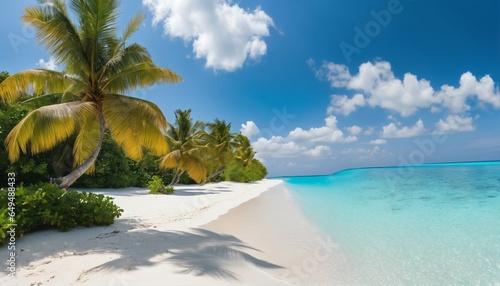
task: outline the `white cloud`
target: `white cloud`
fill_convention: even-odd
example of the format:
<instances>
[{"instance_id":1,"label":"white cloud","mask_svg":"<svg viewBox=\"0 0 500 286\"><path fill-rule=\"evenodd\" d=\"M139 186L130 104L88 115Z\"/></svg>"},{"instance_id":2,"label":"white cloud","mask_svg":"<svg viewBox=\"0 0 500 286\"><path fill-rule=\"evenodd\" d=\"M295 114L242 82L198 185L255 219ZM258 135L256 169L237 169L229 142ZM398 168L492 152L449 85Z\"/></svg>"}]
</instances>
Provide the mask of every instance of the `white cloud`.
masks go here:
<instances>
[{"instance_id":1,"label":"white cloud","mask_svg":"<svg viewBox=\"0 0 500 286\"><path fill-rule=\"evenodd\" d=\"M357 106L361 107L366 105L366 102L362 94L355 94L352 99L349 98L345 95L332 95L330 104L327 110L327 114L339 113L347 116L348 115L356 110Z\"/></svg>"},{"instance_id":2,"label":"white cloud","mask_svg":"<svg viewBox=\"0 0 500 286\"><path fill-rule=\"evenodd\" d=\"M345 137L343 132L337 127L337 120L335 116L330 115L329 117L325 118L325 126L320 127L316 128L311 128L308 130L304 130L299 127L293 130L289 133L288 138L293 141L306 141L312 143L328 143L351 142L358 140L355 136L351 136Z\"/></svg>"},{"instance_id":3,"label":"white cloud","mask_svg":"<svg viewBox=\"0 0 500 286\"><path fill-rule=\"evenodd\" d=\"M258 135L260 132L260 131L256 124L252 121L247 121L246 124L241 124L241 128L240 131L242 134L243 135L249 138L251 138L254 136Z\"/></svg>"},{"instance_id":4,"label":"white cloud","mask_svg":"<svg viewBox=\"0 0 500 286\"><path fill-rule=\"evenodd\" d=\"M356 136L360 134L362 132L362 128L356 125L354 125L352 126L347 128L348 132L352 135Z\"/></svg>"},{"instance_id":5,"label":"white cloud","mask_svg":"<svg viewBox=\"0 0 500 286\"><path fill-rule=\"evenodd\" d=\"M312 147L308 147L302 144L299 144L288 139L280 136L274 136L269 139L261 137L256 141L252 143L252 148L256 151L256 155L259 159L270 158L290 158L303 156L310 157L327 157L332 155L332 152L329 146L321 145L316 146Z\"/></svg>"},{"instance_id":6,"label":"white cloud","mask_svg":"<svg viewBox=\"0 0 500 286\"><path fill-rule=\"evenodd\" d=\"M459 83L459 87L457 88L447 85L443 85L438 95L443 102L443 106L444 106L452 111L457 113L464 112L470 109L470 106L466 103L467 97L477 96L480 102L492 104L494 108L500 108L500 92L495 89L493 81L489 75L484 76L480 81L477 81L476 77L469 72L465 72L461 77Z\"/></svg>"},{"instance_id":7,"label":"white cloud","mask_svg":"<svg viewBox=\"0 0 500 286\"><path fill-rule=\"evenodd\" d=\"M306 154L312 157L325 157L333 155L329 146L321 145L320 146L316 146L316 147L305 152L305 154Z\"/></svg>"},{"instance_id":8,"label":"white cloud","mask_svg":"<svg viewBox=\"0 0 500 286\"><path fill-rule=\"evenodd\" d=\"M387 144L387 140L381 139L377 139L376 140L372 140L368 143L370 144L375 145L380 145Z\"/></svg>"},{"instance_id":9,"label":"white cloud","mask_svg":"<svg viewBox=\"0 0 500 286\"><path fill-rule=\"evenodd\" d=\"M173 38L180 38L187 42L192 42L193 50L196 57L206 59L205 67L217 70L233 71L242 67L247 58L256 59L266 54L267 46L263 38L269 35L269 27L273 26L273 20L259 7L252 11L246 11L237 4L232 5L230 0L142 0L143 4L147 6L153 14L153 23L163 23L164 33Z\"/></svg>"},{"instance_id":10,"label":"white cloud","mask_svg":"<svg viewBox=\"0 0 500 286\"><path fill-rule=\"evenodd\" d=\"M375 128L373 127L370 127L366 128L366 129L363 134L366 135L370 135L374 134L375 130Z\"/></svg>"},{"instance_id":11,"label":"white cloud","mask_svg":"<svg viewBox=\"0 0 500 286\"><path fill-rule=\"evenodd\" d=\"M268 139L262 137L252 143L252 146L260 158L270 157L273 158L296 157L301 155L311 157L327 157L332 155L332 150L325 144L344 143L356 141L357 137L352 135L346 136L337 126L337 119L333 116L328 116L325 120L325 125L320 127L314 127L307 130L298 127L290 132L286 137L280 136L274 136ZM356 133L361 131L360 127L354 126L350 128Z\"/></svg>"},{"instance_id":12,"label":"white cloud","mask_svg":"<svg viewBox=\"0 0 500 286\"><path fill-rule=\"evenodd\" d=\"M405 74L403 80L396 78L392 70L391 65L387 62L378 62L374 64L369 62L362 64L359 68L359 73L352 78L347 87L356 90L361 90L370 95L367 99L369 105L395 111L399 113L403 116L408 116L413 114L420 108L426 108L438 102L433 90L428 81L422 79L418 80L416 76L409 73Z\"/></svg>"},{"instance_id":13,"label":"white cloud","mask_svg":"<svg viewBox=\"0 0 500 286\"><path fill-rule=\"evenodd\" d=\"M362 106L366 104L372 107L379 107L396 112L405 117L414 114L420 109L430 108L433 113L444 108L456 113L466 111L470 109L466 102L468 98L476 97L482 105L489 104L496 109L500 108L500 92L489 74L478 80L468 71L461 76L458 88L448 85L443 85L440 89L436 90L431 86L430 81L423 79L418 79L416 75L405 73L402 79L396 77L389 62L382 61L373 63L369 62L361 64L357 74L351 75L347 67L329 62L325 62L317 73L318 76L326 78L335 87L364 92L364 95L356 95L358 100L350 99L346 96L333 96L329 109L330 114L335 111L347 115L356 110L356 106Z\"/></svg>"},{"instance_id":14,"label":"white cloud","mask_svg":"<svg viewBox=\"0 0 500 286\"><path fill-rule=\"evenodd\" d=\"M399 128L393 123L391 123L383 127L381 135L382 138L401 138L414 137L423 134L425 131L424 125L422 120L420 119L419 119L414 126L410 127L406 126Z\"/></svg>"},{"instance_id":15,"label":"white cloud","mask_svg":"<svg viewBox=\"0 0 500 286\"><path fill-rule=\"evenodd\" d=\"M294 142L288 140L281 136L274 136L268 139L261 137L256 141L251 144L253 148L259 156L259 158L263 156L265 157L269 156L275 158L290 157L294 157L299 156L305 152L308 151L306 147L300 146Z\"/></svg>"},{"instance_id":16,"label":"white cloud","mask_svg":"<svg viewBox=\"0 0 500 286\"><path fill-rule=\"evenodd\" d=\"M38 66L43 69L55 70L57 69L57 65L54 58L52 56L47 62L42 58L38 61L37 66Z\"/></svg>"},{"instance_id":17,"label":"white cloud","mask_svg":"<svg viewBox=\"0 0 500 286\"><path fill-rule=\"evenodd\" d=\"M473 117L463 117L456 115L451 115L447 116L446 120L440 119L436 125L436 129L435 133L441 134L457 132L461 132L474 131L475 127L472 125L473 121Z\"/></svg>"},{"instance_id":18,"label":"white cloud","mask_svg":"<svg viewBox=\"0 0 500 286\"><path fill-rule=\"evenodd\" d=\"M324 77L330 82L332 87L346 87L351 79L351 75L347 66L340 64L336 64L332 62L324 62L322 66L315 74L319 77Z\"/></svg>"}]
</instances>

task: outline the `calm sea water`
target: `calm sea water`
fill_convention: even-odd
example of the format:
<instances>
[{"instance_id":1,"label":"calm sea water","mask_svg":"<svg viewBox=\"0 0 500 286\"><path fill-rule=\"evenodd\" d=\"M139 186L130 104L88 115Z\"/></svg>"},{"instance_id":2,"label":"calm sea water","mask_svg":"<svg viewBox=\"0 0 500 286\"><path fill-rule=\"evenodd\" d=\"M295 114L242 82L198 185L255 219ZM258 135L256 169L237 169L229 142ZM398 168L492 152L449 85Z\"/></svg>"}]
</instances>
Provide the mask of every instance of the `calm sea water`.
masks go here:
<instances>
[{"instance_id":1,"label":"calm sea water","mask_svg":"<svg viewBox=\"0 0 500 286\"><path fill-rule=\"evenodd\" d=\"M306 177L290 177L285 179L288 188L307 217L321 229L335 242L346 259L339 270L338 263L324 264L328 269L319 275L326 276L319 280L345 285L500 285L500 162L423 165L414 167L347 170L330 176Z\"/></svg>"}]
</instances>

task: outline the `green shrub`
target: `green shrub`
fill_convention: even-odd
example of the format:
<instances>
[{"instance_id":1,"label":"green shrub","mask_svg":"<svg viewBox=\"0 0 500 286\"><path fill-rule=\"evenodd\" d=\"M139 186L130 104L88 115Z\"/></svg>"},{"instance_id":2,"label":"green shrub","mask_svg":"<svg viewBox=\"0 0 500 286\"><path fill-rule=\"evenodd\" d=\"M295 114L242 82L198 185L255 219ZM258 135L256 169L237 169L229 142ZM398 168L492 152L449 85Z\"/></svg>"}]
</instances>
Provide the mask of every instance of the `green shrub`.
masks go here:
<instances>
[{"instance_id":1,"label":"green shrub","mask_svg":"<svg viewBox=\"0 0 500 286\"><path fill-rule=\"evenodd\" d=\"M255 159L254 159L252 160L251 160L250 164L245 167L245 172L249 181L256 181L264 179L267 175L268 173L266 168L259 160Z\"/></svg>"},{"instance_id":2,"label":"green shrub","mask_svg":"<svg viewBox=\"0 0 500 286\"><path fill-rule=\"evenodd\" d=\"M148 188L150 189L150 193L153 194L165 194L170 195L168 194L173 194L175 190L172 186L165 186L161 178L160 177L155 175L151 179L148 183Z\"/></svg>"},{"instance_id":3,"label":"green shrub","mask_svg":"<svg viewBox=\"0 0 500 286\"><path fill-rule=\"evenodd\" d=\"M247 177L245 173L245 169L242 164L238 161L232 161L226 168L222 176L223 177L225 181L244 182L248 182L250 181L248 177Z\"/></svg>"},{"instance_id":4,"label":"green shrub","mask_svg":"<svg viewBox=\"0 0 500 286\"><path fill-rule=\"evenodd\" d=\"M267 174L267 170L263 164L259 161L257 159L253 159L245 168L240 161L236 160L232 161L225 170L222 175L224 180L228 181L243 182L251 182L260 180L264 179Z\"/></svg>"},{"instance_id":5,"label":"green shrub","mask_svg":"<svg viewBox=\"0 0 500 286\"><path fill-rule=\"evenodd\" d=\"M39 184L27 187L18 186L16 190L15 201L15 210L16 236L22 236L27 233L42 229L47 229L54 228L63 231L68 231L78 226L109 225L114 223L114 219L120 217L123 210L113 203L113 198L98 194L63 190L58 188L56 184ZM0 244L5 242L6 232L9 228L8 225L13 223L8 215L8 210L2 206L7 206L8 202L8 192L4 189L0 189L0 227Z\"/></svg>"}]
</instances>

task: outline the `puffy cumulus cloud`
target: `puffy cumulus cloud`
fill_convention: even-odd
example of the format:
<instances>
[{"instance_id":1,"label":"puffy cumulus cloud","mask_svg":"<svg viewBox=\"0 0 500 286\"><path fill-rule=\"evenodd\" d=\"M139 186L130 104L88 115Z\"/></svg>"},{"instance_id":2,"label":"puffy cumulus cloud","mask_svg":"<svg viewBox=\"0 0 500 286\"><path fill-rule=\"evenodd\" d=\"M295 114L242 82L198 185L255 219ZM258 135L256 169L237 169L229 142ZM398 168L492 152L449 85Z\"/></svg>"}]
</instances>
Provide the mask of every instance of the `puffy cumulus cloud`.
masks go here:
<instances>
[{"instance_id":1,"label":"puffy cumulus cloud","mask_svg":"<svg viewBox=\"0 0 500 286\"><path fill-rule=\"evenodd\" d=\"M458 88L444 84L438 94L439 98L443 101L442 105L452 111L457 113L464 112L470 109L470 107L466 102L468 97L476 96L480 102L490 104L495 108L500 108L500 92L495 87L492 78L488 75L485 76L478 81L472 73L466 72L461 76Z\"/></svg>"},{"instance_id":2,"label":"puffy cumulus cloud","mask_svg":"<svg viewBox=\"0 0 500 286\"><path fill-rule=\"evenodd\" d=\"M287 138L280 136L274 136L269 139L261 137L256 141L252 143L252 147L256 153L257 158L266 160L268 158L291 158L303 156L310 157L328 157L332 156L332 152L329 146L321 145L311 147L291 141Z\"/></svg>"},{"instance_id":3,"label":"puffy cumulus cloud","mask_svg":"<svg viewBox=\"0 0 500 286\"><path fill-rule=\"evenodd\" d=\"M436 124L436 129L435 133L439 134L443 134L457 132L462 132L473 131L476 129L473 125L473 117L462 117L458 115L454 114L455 115L450 115L444 120L440 119Z\"/></svg>"},{"instance_id":4,"label":"puffy cumulus cloud","mask_svg":"<svg viewBox=\"0 0 500 286\"><path fill-rule=\"evenodd\" d=\"M252 143L252 146L259 158L271 157L274 158L295 157L303 154L309 150L305 146L301 146L281 136L274 136L268 139L261 137L256 141Z\"/></svg>"},{"instance_id":5,"label":"puffy cumulus cloud","mask_svg":"<svg viewBox=\"0 0 500 286\"><path fill-rule=\"evenodd\" d=\"M328 143L351 142L358 140L355 136L344 136L344 134L337 126L337 117L330 115L325 120L325 125L321 127L313 127L308 130L304 130L301 128L297 128L293 130L289 133L288 138L293 141L298 141L314 143Z\"/></svg>"},{"instance_id":6,"label":"puffy cumulus cloud","mask_svg":"<svg viewBox=\"0 0 500 286\"><path fill-rule=\"evenodd\" d=\"M382 139L378 138L380 139L372 140L368 143L370 144L375 145L380 145L387 144L387 140Z\"/></svg>"},{"instance_id":7,"label":"puffy cumulus cloud","mask_svg":"<svg viewBox=\"0 0 500 286\"><path fill-rule=\"evenodd\" d=\"M368 105L372 107L379 107L396 112L406 117L416 113L419 109L430 108L434 112L446 108L455 113L467 111L471 108L466 104L467 98L476 97L480 103L484 105L488 104L496 108L500 108L500 92L491 77L487 75L478 80L469 72L464 73L460 78L459 87L444 85L439 89L435 90L427 79L418 79L416 75L405 73L402 79L396 77L389 62L382 61L373 63L369 62L361 64L357 74L351 75L346 66L328 62L323 63L322 67L316 72L317 76L325 78L330 82L333 87L342 88L357 91L361 91L365 94L357 95L351 99L346 96L332 96L332 101L329 108L329 112L337 112L347 115L355 111L357 106Z\"/></svg>"},{"instance_id":8,"label":"puffy cumulus cloud","mask_svg":"<svg viewBox=\"0 0 500 286\"><path fill-rule=\"evenodd\" d=\"M246 124L241 124L241 128L240 130L241 134L249 138L251 138L259 134L260 132L260 131L256 124L252 121L247 121Z\"/></svg>"},{"instance_id":9,"label":"puffy cumulus cloud","mask_svg":"<svg viewBox=\"0 0 500 286\"><path fill-rule=\"evenodd\" d=\"M246 11L236 4L231 5L231 0L142 0L143 4L148 7L154 16L153 23L163 23L164 33L172 37L182 38L186 42L192 41L193 51L197 58L202 58L206 60L205 66L217 70L233 71L241 67L248 58L256 59L266 54L267 46L263 38L269 35L269 27L274 26L272 18L259 7L252 11Z\"/></svg>"},{"instance_id":10,"label":"puffy cumulus cloud","mask_svg":"<svg viewBox=\"0 0 500 286\"><path fill-rule=\"evenodd\" d=\"M372 63L368 62L363 64L359 68L359 73L352 77L347 87L354 90L361 90L368 94L367 102L370 106L379 107L397 112L404 116L409 116L413 114L420 108L426 108L438 102L438 98L434 95L434 91L429 82L423 79L418 80L416 76L409 73L405 74L403 80L396 78L389 62L380 62Z\"/></svg>"},{"instance_id":11,"label":"puffy cumulus cloud","mask_svg":"<svg viewBox=\"0 0 500 286\"><path fill-rule=\"evenodd\" d=\"M375 133L375 128L373 127L368 127L368 129L367 127L363 133L365 135L371 135Z\"/></svg>"},{"instance_id":12,"label":"puffy cumulus cloud","mask_svg":"<svg viewBox=\"0 0 500 286\"><path fill-rule=\"evenodd\" d=\"M403 138L414 137L423 134L425 131L424 125L422 120L420 119L419 119L414 126L410 127L406 126L399 128L397 127L395 123L391 123L387 125L382 128L381 137L384 138Z\"/></svg>"},{"instance_id":13,"label":"puffy cumulus cloud","mask_svg":"<svg viewBox=\"0 0 500 286\"><path fill-rule=\"evenodd\" d=\"M355 136L360 134L362 132L362 128L356 125L354 125L352 126L347 128L347 130L350 134Z\"/></svg>"},{"instance_id":14,"label":"puffy cumulus cloud","mask_svg":"<svg viewBox=\"0 0 500 286\"><path fill-rule=\"evenodd\" d=\"M338 128L336 116L328 116L325 120L325 125L320 127L315 127L305 130L301 128L297 128L289 132L286 137L280 136L274 136L269 139L261 137L251 144L259 158L280 158L301 156L314 157L327 157L332 156L332 151L330 147L324 144L343 143L356 141L357 137L352 135L347 136ZM359 135L361 128L357 126L353 126L349 128Z\"/></svg>"},{"instance_id":15,"label":"puffy cumulus cloud","mask_svg":"<svg viewBox=\"0 0 500 286\"><path fill-rule=\"evenodd\" d=\"M322 145L314 147L314 148L307 151L304 153L312 157L327 157L332 155L332 152L330 147L329 146Z\"/></svg>"},{"instance_id":16,"label":"puffy cumulus cloud","mask_svg":"<svg viewBox=\"0 0 500 286\"><path fill-rule=\"evenodd\" d=\"M347 66L340 64L336 64L332 62L324 62L320 69L316 70L316 75L321 78L326 78L330 82L331 86L337 88L342 87L346 87L349 83L352 77Z\"/></svg>"},{"instance_id":17,"label":"puffy cumulus cloud","mask_svg":"<svg viewBox=\"0 0 500 286\"><path fill-rule=\"evenodd\" d=\"M57 69L57 65L55 60L52 56L48 61L45 61L43 58L39 60L37 64L36 65L43 69L55 70Z\"/></svg>"},{"instance_id":18,"label":"puffy cumulus cloud","mask_svg":"<svg viewBox=\"0 0 500 286\"><path fill-rule=\"evenodd\" d=\"M357 107L361 107L366 105L365 97L361 94L357 94L350 98L345 95L332 95L331 98L330 104L327 109L327 113L330 115L335 113L338 114L342 114L346 116L355 111L356 111Z\"/></svg>"}]
</instances>

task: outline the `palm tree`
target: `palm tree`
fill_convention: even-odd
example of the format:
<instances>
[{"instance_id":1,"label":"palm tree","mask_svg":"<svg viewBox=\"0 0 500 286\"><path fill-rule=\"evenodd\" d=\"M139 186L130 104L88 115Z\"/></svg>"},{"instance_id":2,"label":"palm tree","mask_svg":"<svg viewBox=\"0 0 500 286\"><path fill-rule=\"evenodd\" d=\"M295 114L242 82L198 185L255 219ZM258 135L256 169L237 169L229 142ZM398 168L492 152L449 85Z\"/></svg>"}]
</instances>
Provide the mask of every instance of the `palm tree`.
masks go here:
<instances>
[{"instance_id":1,"label":"palm tree","mask_svg":"<svg viewBox=\"0 0 500 286\"><path fill-rule=\"evenodd\" d=\"M198 183L205 182L207 173L205 163L202 156L204 148L201 144L200 136L203 129L203 123L197 121L194 125L191 116L191 109L183 111L179 109L175 111L175 125L169 124L168 135L167 139L170 144L171 152L162 158L160 162L160 167L167 168L175 168L175 173L169 186L179 183L181 177L185 172Z\"/></svg>"},{"instance_id":2,"label":"palm tree","mask_svg":"<svg viewBox=\"0 0 500 286\"><path fill-rule=\"evenodd\" d=\"M245 167L249 165L255 157L255 153L248 138L240 133L235 137L234 142L236 142L239 146L235 149L234 154L234 158L242 163L242 166Z\"/></svg>"},{"instance_id":3,"label":"palm tree","mask_svg":"<svg viewBox=\"0 0 500 286\"><path fill-rule=\"evenodd\" d=\"M75 135L73 150L73 169L68 175L53 180L62 188L67 188L87 171L91 171L101 148L105 129L109 130L112 137L124 150L126 155L132 159L139 160L143 157L143 148L149 149L154 155L162 156L168 153L169 149L164 137L167 126L166 120L160 109L151 102L123 95L127 91L160 83L178 82L182 79L171 70L155 66L146 48L136 43L127 45L127 41L145 19L145 14L139 13L129 21L121 36L117 35L118 0L68 0L70 9L75 15L68 14L68 8L63 0L44 0L38 5L25 8L22 20L35 29L37 39L65 70L61 72L44 69L26 70L10 76L0 84L0 98L10 103L26 92L59 96L60 103L39 108L32 111L12 129L6 140L7 153L11 162L18 160L21 152L35 154L52 149L57 144Z\"/></svg>"},{"instance_id":4,"label":"palm tree","mask_svg":"<svg viewBox=\"0 0 500 286\"><path fill-rule=\"evenodd\" d=\"M227 123L223 120L220 120L216 118L213 123L207 123L206 125L209 131L206 137L208 150L207 151L207 159L210 163L207 180L211 180L221 174L229 163L233 158L233 148L238 147L238 143L234 142L233 140L237 134L230 132L231 127L231 123Z\"/></svg>"}]
</instances>

